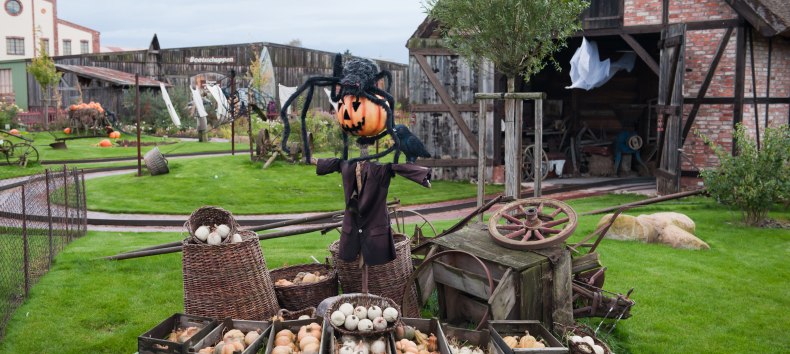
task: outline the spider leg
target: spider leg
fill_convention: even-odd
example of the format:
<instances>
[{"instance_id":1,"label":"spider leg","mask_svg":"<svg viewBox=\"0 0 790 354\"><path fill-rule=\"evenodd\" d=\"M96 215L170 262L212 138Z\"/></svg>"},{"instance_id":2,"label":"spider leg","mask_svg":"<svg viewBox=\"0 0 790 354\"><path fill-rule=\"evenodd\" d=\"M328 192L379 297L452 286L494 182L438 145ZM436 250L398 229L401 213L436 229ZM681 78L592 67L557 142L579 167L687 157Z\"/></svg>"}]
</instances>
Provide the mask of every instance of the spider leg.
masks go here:
<instances>
[{"instance_id":1,"label":"spider leg","mask_svg":"<svg viewBox=\"0 0 790 354\"><path fill-rule=\"evenodd\" d=\"M389 91L391 87L393 79L391 73L387 70L383 70L380 72L374 77L374 81L377 82L382 79L385 78L387 79L386 91Z\"/></svg>"},{"instance_id":2,"label":"spider leg","mask_svg":"<svg viewBox=\"0 0 790 354\"><path fill-rule=\"evenodd\" d=\"M302 108L301 117L300 115L301 124L302 146L304 153L304 158L306 163L309 164L311 160L311 156L310 145L308 139L308 135L306 121L306 115L309 109L309 105L312 99L314 92L314 87L316 87L312 85L308 88L305 103Z\"/></svg>"},{"instance_id":3,"label":"spider leg","mask_svg":"<svg viewBox=\"0 0 790 354\"><path fill-rule=\"evenodd\" d=\"M349 144L348 146L348 135L344 130L343 132L343 149L342 158L343 160L347 160L348 158Z\"/></svg>"},{"instance_id":4,"label":"spider leg","mask_svg":"<svg viewBox=\"0 0 790 354\"><path fill-rule=\"evenodd\" d=\"M290 124L287 115L288 109L294 100L303 92L307 89L311 88L315 85L322 86L328 86L337 84L340 79L333 77L311 77L306 80L305 83L298 87L296 91L285 101L280 112L280 117L284 125L283 134L283 138L281 144L282 150L287 153L290 153L290 149L287 147L288 137L290 133ZM309 106L311 101L308 98L305 102L305 107Z\"/></svg>"},{"instance_id":5,"label":"spider leg","mask_svg":"<svg viewBox=\"0 0 790 354\"><path fill-rule=\"evenodd\" d=\"M390 108L395 107L394 97L386 91L376 88L371 90L372 93L385 97L388 103ZM387 117L387 122L388 130L381 134L394 132L394 120L395 118L393 112L390 110ZM395 150L395 155L393 160L397 165L401 152L400 148L399 139L396 143L398 144L398 149ZM397 138L393 133L392 135L394 140Z\"/></svg>"}]
</instances>

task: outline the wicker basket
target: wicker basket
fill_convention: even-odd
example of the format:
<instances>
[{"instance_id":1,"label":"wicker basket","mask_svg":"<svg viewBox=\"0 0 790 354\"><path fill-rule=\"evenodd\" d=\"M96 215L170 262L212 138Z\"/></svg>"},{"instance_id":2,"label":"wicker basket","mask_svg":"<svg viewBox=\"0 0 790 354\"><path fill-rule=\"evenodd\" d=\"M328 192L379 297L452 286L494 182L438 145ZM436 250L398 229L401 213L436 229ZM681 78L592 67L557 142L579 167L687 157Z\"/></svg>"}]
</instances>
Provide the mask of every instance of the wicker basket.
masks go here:
<instances>
[{"instance_id":1,"label":"wicker basket","mask_svg":"<svg viewBox=\"0 0 790 354\"><path fill-rule=\"evenodd\" d=\"M186 313L218 319L229 318L251 320L267 320L276 315L279 309L270 275L266 265L257 235L251 231L240 231L243 242L217 245L197 244L192 243L186 238L183 243L183 266L184 304Z\"/></svg>"},{"instance_id":2,"label":"wicker basket","mask_svg":"<svg viewBox=\"0 0 790 354\"><path fill-rule=\"evenodd\" d=\"M145 154L143 158L147 169L148 169L152 176L160 175L169 173L168 162L164 155L159 151L158 147L154 147Z\"/></svg>"},{"instance_id":3,"label":"wicker basket","mask_svg":"<svg viewBox=\"0 0 790 354\"><path fill-rule=\"evenodd\" d=\"M290 311L286 309L281 309L277 315L284 321L288 321L297 320L302 316L306 315L312 318L316 318L316 307L309 307L300 310L294 311Z\"/></svg>"},{"instance_id":4,"label":"wicker basket","mask_svg":"<svg viewBox=\"0 0 790 354\"><path fill-rule=\"evenodd\" d=\"M413 265L411 255L410 240L403 234L393 234L396 251L396 259L387 263L368 267L368 293L388 298L399 304L403 303L404 290L413 270ZM359 265L359 260L348 262L341 259L339 253L339 241L335 241L329 247L333 260L333 264L338 273L340 285L344 293L362 293L363 270ZM409 307L404 309L403 315L407 317L419 317L419 310L417 306L417 292L415 284L410 283L411 289L409 293L412 297L408 303Z\"/></svg>"},{"instance_id":5,"label":"wicker basket","mask_svg":"<svg viewBox=\"0 0 790 354\"><path fill-rule=\"evenodd\" d=\"M194 211L193 212L186 221L184 226L188 230L190 237L188 238L189 242L199 244L205 244L205 242L199 240L194 234L199 226L207 225L211 226L225 224L230 228L229 236L239 232L240 226L230 212L222 208L210 206L204 206ZM227 237L221 241L224 243L231 243L231 237Z\"/></svg>"},{"instance_id":6,"label":"wicker basket","mask_svg":"<svg viewBox=\"0 0 790 354\"><path fill-rule=\"evenodd\" d=\"M397 320L393 323L388 323L388 326L382 330L376 330L368 332L361 332L357 330L350 331L343 326L335 326L331 321L327 321L338 333L359 336L378 336L384 334L393 332L400 323L403 316L398 305L391 299L384 297L366 294L358 294L347 297L343 297L342 301L336 301L328 310L323 318L330 319L332 313L338 310L343 303L351 303L354 307L361 306L368 308L374 305L379 306L382 310L388 307L392 307L397 310L399 315Z\"/></svg>"},{"instance_id":7,"label":"wicker basket","mask_svg":"<svg viewBox=\"0 0 790 354\"><path fill-rule=\"evenodd\" d=\"M308 283L296 284L288 286L279 286L275 285L275 290L278 300L283 308L292 311L302 310L306 307L317 307L324 299L334 296L338 294L338 283L336 271L332 269L328 265L313 263L280 268L270 271L271 277L274 282L279 279L286 279L290 281L300 272L307 272L311 273L318 272L328 277L326 279L313 283Z\"/></svg>"}]
</instances>

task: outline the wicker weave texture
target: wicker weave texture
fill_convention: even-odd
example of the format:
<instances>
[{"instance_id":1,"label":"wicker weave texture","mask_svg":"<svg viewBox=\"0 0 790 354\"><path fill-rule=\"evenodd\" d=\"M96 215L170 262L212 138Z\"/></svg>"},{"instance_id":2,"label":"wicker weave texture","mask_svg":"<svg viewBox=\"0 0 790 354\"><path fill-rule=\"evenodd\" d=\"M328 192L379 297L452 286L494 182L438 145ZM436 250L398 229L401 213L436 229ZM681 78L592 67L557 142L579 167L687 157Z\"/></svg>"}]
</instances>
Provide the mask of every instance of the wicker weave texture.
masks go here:
<instances>
[{"instance_id":1,"label":"wicker weave texture","mask_svg":"<svg viewBox=\"0 0 790 354\"><path fill-rule=\"evenodd\" d=\"M198 240L194 233L201 226L211 226L225 224L230 228L229 236L239 232L240 226L230 212L220 207L208 206L204 206L194 210L185 223L185 227L189 233L191 243L198 243L205 244L205 242ZM231 237L228 237L222 240L222 243L231 243Z\"/></svg>"},{"instance_id":2,"label":"wicker weave texture","mask_svg":"<svg viewBox=\"0 0 790 354\"><path fill-rule=\"evenodd\" d=\"M404 289L413 271L410 242L406 236L399 234L393 234L396 251L396 259L387 263L368 267L368 293L392 299L397 304L403 304ZM352 262L347 262L341 259L339 253L339 241L335 241L329 247L333 260L333 264L338 273L339 282L344 293L362 293L362 269L358 258ZM411 317L419 317L419 311L417 304L417 288L413 282L409 293L411 297L408 308L404 309L404 316Z\"/></svg>"},{"instance_id":3,"label":"wicker weave texture","mask_svg":"<svg viewBox=\"0 0 790 354\"><path fill-rule=\"evenodd\" d=\"M250 231L240 231L243 242L214 245L189 243L189 239L185 239L183 245L183 272L185 313L219 319L228 318L250 320L262 320L269 319L279 311L272 281L256 234Z\"/></svg>"},{"instance_id":4,"label":"wicker weave texture","mask_svg":"<svg viewBox=\"0 0 790 354\"><path fill-rule=\"evenodd\" d=\"M327 321L335 330L342 334L362 336L376 336L393 332L401 321L403 315L399 306L393 300L389 298L366 294L358 294L343 298L342 301L336 301L328 310L324 318L330 319L332 313L338 310L343 303L351 303L354 307L361 306L368 308L375 305L380 307L383 310L388 307L392 307L397 310L399 315L397 320L393 323L388 323L387 329L379 330L375 330L368 332L363 332L356 330L348 330L343 326L337 326L331 321Z\"/></svg>"},{"instance_id":5,"label":"wicker weave texture","mask_svg":"<svg viewBox=\"0 0 790 354\"><path fill-rule=\"evenodd\" d=\"M327 279L313 283L308 283L296 284L288 286L275 286L275 291L279 302L282 307L290 311L295 311L304 309L308 307L317 307L324 299L334 296L338 294L338 284L337 273L327 265L321 264L303 264L275 269L271 271L271 277L274 282L279 279L285 279L291 281L295 278L298 273L303 272L313 273L318 272L322 275L326 275Z\"/></svg>"},{"instance_id":6,"label":"wicker weave texture","mask_svg":"<svg viewBox=\"0 0 790 354\"><path fill-rule=\"evenodd\" d=\"M156 175L165 174L169 173L168 161L166 159L163 154L159 151L158 147L154 147L154 148L148 151L144 156L144 161L147 168L152 175Z\"/></svg>"}]
</instances>

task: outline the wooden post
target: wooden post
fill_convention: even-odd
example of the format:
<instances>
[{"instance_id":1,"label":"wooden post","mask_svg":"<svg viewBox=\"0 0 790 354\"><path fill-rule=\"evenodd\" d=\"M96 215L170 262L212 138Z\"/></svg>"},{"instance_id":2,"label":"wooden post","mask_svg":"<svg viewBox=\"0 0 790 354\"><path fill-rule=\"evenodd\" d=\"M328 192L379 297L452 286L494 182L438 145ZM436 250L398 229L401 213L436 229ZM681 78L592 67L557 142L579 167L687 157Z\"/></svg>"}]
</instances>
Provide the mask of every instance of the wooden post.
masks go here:
<instances>
[{"instance_id":1,"label":"wooden post","mask_svg":"<svg viewBox=\"0 0 790 354\"><path fill-rule=\"evenodd\" d=\"M51 197L50 194L50 172L48 168L45 171L46 196L47 202L47 213L48 233L49 255L49 265L51 267L54 256L53 255L53 248L52 225Z\"/></svg>"},{"instance_id":2,"label":"wooden post","mask_svg":"<svg viewBox=\"0 0 790 354\"><path fill-rule=\"evenodd\" d=\"M486 156L485 152L486 140L486 105L489 100L482 99L479 100L478 121L478 155L477 206L479 208L483 206L485 197L486 163ZM479 221L483 222L483 212L479 216Z\"/></svg>"},{"instance_id":3,"label":"wooden post","mask_svg":"<svg viewBox=\"0 0 790 354\"><path fill-rule=\"evenodd\" d=\"M736 35L736 53L735 84L735 101L733 107L733 132L736 125L742 122L743 116L744 87L745 75L745 57L746 53L745 42L745 27L743 24L738 27ZM733 157L737 152L736 146L737 144L736 139L732 138L732 151Z\"/></svg>"},{"instance_id":4,"label":"wooden post","mask_svg":"<svg viewBox=\"0 0 790 354\"><path fill-rule=\"evenodd\" d=\"M752 108L754 112L755 132L755 137L757 150L760 150L761 145L760 141L759 120L758 104L757 103L756 80L754 50L754 37L753 30L749 26L749 44L750 60L752 92Z\"/></svg>"},{"instance_id":5,"label":"wooden post","mask_svg":"<svg viewBox=\"0 0 790 354\"><path fill-rule=\"evenodd\" d=\"M138 177L142 176L142 171L141 167L142 163L141 144L141 116L139 96L139 74L135 74L135 98L136 114L136 118L137 150L137 171L138 169L137 175Z\"/></svg>"},{"instance_id":6,"label":"wooden post","mask_svg":"<svg viewBox=\"0 0 790 354\"><path fill-rule=\"evenodd\" d=\"M27 298L29 294L29 265L30 261L29 256L29 246L27 234L27 225L26 218L27 220L26 209L26 200L25 202L26 194L25 185L21 185L21 190L22 214L22 227L23 249L24 285L25 297Z\"/></svg>"},{"instance_id":7,"label":"wooden post","mask_svg":"<svg viewBox=\"0 0 790 354\"><path fill-rule=\"evenodd\" d=\"M514 98L505 100L505 196L509 196L515 198L519 198L520 194L521 172L521 164L519 158L521 146L521 117L516 115L516 102ZM508 93L515 92L515 78L508 78Z\"/></svg>"},{"instance_id":8,"label":"wooden post","mask_svg":"<svg viewBox=\"0 0 790 354\"><path fill-rule=\"evenodd\" d=\"M768 129L769 117L769 110L770 106L769 102L770 96L771 71L771 67L772 61L771 63L772 51L772 41L773 37L768 37L768 53L767 63L766 86L766 98L765 111L764 126Z\"/></svg>"},{"instance_id":9,"label":"wooden post","mask_svg":"<svg viewBox=\"0 0 790 354\"><path fill-rule=\"evenodd\" d=\"M63 165L63 175L64 207L64 227L66 235L66 240L69 241L71 240L70 221L70 211L68 193L68 182L67 173L68 171L66 165Z\"/></svg>"},{"instance_id":10,"label":"wooden post","mask_svg":"<svg viewBox=\"0 0 790 354\"><path fill-rule=\"evenodd\" d=\"M235 156L235 120L232 120L231 125L231 139L232 151L232 155Z\"/></svg>"},{"instance_id":11,"label":"wooden post","mask_svg":"<svg viewBox=\"0 0 790 354\"><path fill-rule=\"evenodd\" d=\"M534 159L533 165L534 167L534 186L533 184L534 197L541 197L542 193L542 164L543 160L542 139L543 127L542 129L543 119L543 99L537 99L534 101L535 105L535 147L533 155Z\"/></svg>"}]
</instances>

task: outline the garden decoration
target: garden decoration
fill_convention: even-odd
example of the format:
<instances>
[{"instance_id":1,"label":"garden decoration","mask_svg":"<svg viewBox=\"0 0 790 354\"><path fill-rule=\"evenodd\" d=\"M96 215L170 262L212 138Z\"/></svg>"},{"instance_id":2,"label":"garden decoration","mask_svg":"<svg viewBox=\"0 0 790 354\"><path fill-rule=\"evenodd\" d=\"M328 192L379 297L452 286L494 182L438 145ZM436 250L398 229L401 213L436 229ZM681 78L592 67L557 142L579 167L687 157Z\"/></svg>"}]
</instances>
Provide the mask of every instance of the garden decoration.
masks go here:
<instances>
[{"instance_id":1,"label":"garden decoration","mask_svg":"<svg viewBox=\"0 0 790 354\"><path fill-rule=\"evenodd\" d=\"M379 153L353 159L352 162L377 159L395 151L394 163L398 163L400 143L394 129L394 116L392 112L395 103L393 96L388 93L392 80L391 74L386 70L381 70L372 60L359 58L348 59L344 65L341 54L336 54L332 76L324 77L311 77L290 96L283 106L280 112L284 127L282 143L282 150L289 153L288 138L291 130L287 115L288 108L298 96L307 91L306 99L301 111L302 141L307 141L306 116L316 86L329 86L334 88L330 95L332 100L338 102L337 117L343 131L344 148L342 158L348 160L348 134L359 136L357 143L364 145L371 144L388 135L393 139L393 145ZM304 150L305 161L309 163L311 159L311 151L307 146ZM387 90L378 87L378 81L387 78Z\"/></svg>"},{"instance_id":2,"label":"garden decoration","mask_svg":"<svg viewBox=\"0 0 790 354\"><path fill-rule=\"evenodd\" d=\"M97 136L111 133L113 130L112 125L108 118L105 110L99 103L93 102L88 103L82 103L69 106L68 115L68 124L70 128L69 133L73 131L79 134L81 129L85 135L91 131L93 136Z\"/></svg>"},{"instance_id":3,"label":"garden decoration","mask_svg":"<svg viewBox=\"0 0 790 354\"><path fill-rule=\"evenodd\" d=\"M402 151L406 157L406 162L414 163L418 157L430 158L431 154L426 149L423 143L414 135L410 131L405 125L400 124L395 126L394 130L400 141L400 151Z\"/></svg>"},{"instance_id":4,"label":"garden decoration","mask_svg":"<svg viewBox=\"0 0 790 354\"><path fill-rule=\"evenodd\" d=\"M25 167L30 163L37 163L39 160L39 154L37 149L33 145L33 139L27 138L19 134L18 130L14 129L11 131L0 130L0 154L4 154L8 165ZM3 135L24 140L21 142L15 143L9 140L1 138Z\"/></svg>"},{"instance_id":5,"label":"garden decoration","mask_svg":"<svg viewBox=\"0 0 790 354\"><path fill-rule=\"evenodd\" d=\"M527 250L544 248L560 244L572 235L577 225L577 214L569 205L558 200L543 198L528 198L515 201L506 205L495 213L489 220L488 228L490 235L495 242L506 248Z\"/></svg>"}]
</instances>

